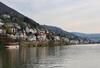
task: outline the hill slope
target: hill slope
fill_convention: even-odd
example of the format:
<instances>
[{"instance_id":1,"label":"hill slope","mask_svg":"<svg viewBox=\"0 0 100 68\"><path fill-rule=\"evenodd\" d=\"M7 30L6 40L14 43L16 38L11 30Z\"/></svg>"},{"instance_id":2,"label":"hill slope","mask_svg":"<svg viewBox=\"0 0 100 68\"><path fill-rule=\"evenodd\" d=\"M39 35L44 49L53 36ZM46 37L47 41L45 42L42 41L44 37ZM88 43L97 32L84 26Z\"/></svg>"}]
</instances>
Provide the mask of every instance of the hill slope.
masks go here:
<instances>
[{"instance_id":1,"label":"hill slope","mask_svg":"<svg viewBox=\"0 0 100 68\"><path fill-rule=\"evenodd\" d=\"M49 30L50 32L54 32L56 36L57 35L62 36L62 37L66 37L70 39L77 40L82 39L76 35L73 34L69 32L65 31L62 29L58 27L52 26L43 25L44 28Z\"/></svg>"},{"instance_id":2,"label":"hill slope","mask_svg":"<svg viewBox=\"0 0 100 68\"><path fill-rule=\"evenodd\" d=\"M29 24L33 27L39 26L40 25L31 19L27 17L13 9L9 7L1 2L0 3L0 16L4 14L10 15L13 19L14 17L18 18L20 20Z\"/></svg>"}]
</instances>

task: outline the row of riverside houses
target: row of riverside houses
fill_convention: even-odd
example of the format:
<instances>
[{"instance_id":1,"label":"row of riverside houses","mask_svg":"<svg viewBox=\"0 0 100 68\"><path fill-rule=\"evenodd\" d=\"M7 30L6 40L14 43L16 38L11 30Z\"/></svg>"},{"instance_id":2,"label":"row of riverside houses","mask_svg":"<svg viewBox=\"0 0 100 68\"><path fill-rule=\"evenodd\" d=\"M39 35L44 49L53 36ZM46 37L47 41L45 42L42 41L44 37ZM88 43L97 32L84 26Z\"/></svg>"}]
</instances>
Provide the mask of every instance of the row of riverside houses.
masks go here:
<instances>
[{"instance_id":1,"label":"row of riverside houses","mask_svg":"<svg viewBox=\"0 0 100 68\"><path fill-rule=\"evenodd\" d=\"M5 34L11 38L14 39L20 39L18 38L25 40L34 41L38 40L39 41L47 41L47 36L46 38L47 32L45 30L33 29L28 27L28 26L23 30L21 30L21 28L17 23L11 24L13 23L7 23L7 27L8 26L10 27L8 29L4 29L3 25L5 24L1 22L0 23L0 34L6 35Z\"/></svg>"}]
</instances>

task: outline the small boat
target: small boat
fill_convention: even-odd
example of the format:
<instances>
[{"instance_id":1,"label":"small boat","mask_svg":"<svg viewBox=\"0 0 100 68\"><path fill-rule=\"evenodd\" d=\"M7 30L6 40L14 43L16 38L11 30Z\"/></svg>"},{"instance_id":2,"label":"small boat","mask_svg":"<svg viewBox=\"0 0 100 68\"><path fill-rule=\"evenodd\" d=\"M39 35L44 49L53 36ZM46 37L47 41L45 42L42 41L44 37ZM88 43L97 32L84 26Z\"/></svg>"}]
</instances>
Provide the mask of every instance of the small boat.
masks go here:
<instances>
[{"instance_id":1,"label":"small boat","mask_svg":"<svg viewBox=\"0 0 100 68\"><path fill-rule=\"evenodd\" d=\"M19 45L9 45L4 47L7 47L5 48L12 49L18 49L19 47Z\"/></svg>"},{"instance_id":2,"label":"small boat","mask_svg":"<svg viewBox=\"0 0 100 68\"><path fill-rule=\"evenodd\" d=\"M7 43L5 46L5 48L14 49L18 49L19 47L19 43L17 42L13 42L15 43Z\"/></svg>"}]
</instances>

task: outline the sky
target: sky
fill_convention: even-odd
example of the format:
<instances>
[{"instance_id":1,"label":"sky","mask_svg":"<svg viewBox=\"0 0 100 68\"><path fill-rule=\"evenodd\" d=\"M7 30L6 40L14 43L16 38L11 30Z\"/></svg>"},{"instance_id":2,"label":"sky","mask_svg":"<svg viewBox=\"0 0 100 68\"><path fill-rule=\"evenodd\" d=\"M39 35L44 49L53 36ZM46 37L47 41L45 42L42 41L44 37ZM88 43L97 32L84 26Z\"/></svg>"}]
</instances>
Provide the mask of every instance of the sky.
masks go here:
<instances>
[{"instance_id":1,"label":"sky","mask_svg":"<svg viewBox=\"0 0 100 68\"><path fill-rule=\"evenodd\" d=\"M11 7L15 9L21 13L31 18L36 21L36 22L45 25L43 24L48 25L50 25L59 27L67 31L71 32L75 32L90 33L100 33L100 18L99 20L100 16L100 0L0 0L2 2Z\"/></svg>"}]
</instances>

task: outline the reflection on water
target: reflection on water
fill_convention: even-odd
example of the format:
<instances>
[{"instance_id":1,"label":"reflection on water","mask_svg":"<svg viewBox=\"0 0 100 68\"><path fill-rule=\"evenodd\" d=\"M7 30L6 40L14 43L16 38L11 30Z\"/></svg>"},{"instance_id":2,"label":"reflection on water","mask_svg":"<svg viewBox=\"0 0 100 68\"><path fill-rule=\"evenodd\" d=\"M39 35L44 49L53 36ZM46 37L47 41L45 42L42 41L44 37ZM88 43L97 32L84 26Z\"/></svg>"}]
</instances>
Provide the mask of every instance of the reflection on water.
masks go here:
<instances>
[{"instance_id":1,"label":"reflection on water","mask_svg":"<svg viewBox=\"0 0 100 68\"><path fill-rule=\"evenodd\" d=\"M93 67L98 68L100 68L100 48L99 44L97 45L85 45L69 46L64 46L48 47L40 47L28 48L12 49L7 49L0 51L0 68L95 68Z\"/></svg>"},{"instance_id":2,"label":"reflection on water","mask_svg":"<svg viewBox=\"0 0 100 68\"><path fill-rule=\"evenodd\" d=\"M4 50L0 52L0 68L16 68L18 64L19 61L18 60L19 56L18 58L18 50Z\"/></svg>"}]
</instances>

